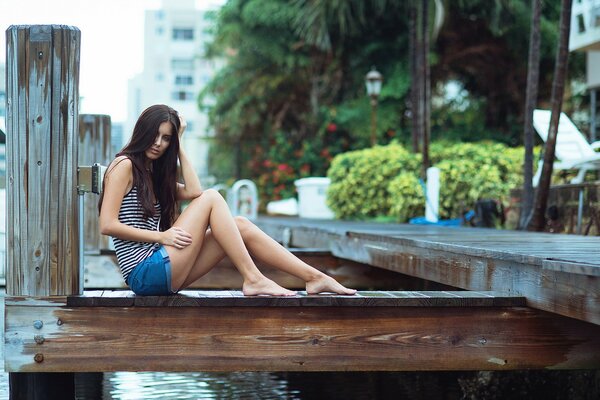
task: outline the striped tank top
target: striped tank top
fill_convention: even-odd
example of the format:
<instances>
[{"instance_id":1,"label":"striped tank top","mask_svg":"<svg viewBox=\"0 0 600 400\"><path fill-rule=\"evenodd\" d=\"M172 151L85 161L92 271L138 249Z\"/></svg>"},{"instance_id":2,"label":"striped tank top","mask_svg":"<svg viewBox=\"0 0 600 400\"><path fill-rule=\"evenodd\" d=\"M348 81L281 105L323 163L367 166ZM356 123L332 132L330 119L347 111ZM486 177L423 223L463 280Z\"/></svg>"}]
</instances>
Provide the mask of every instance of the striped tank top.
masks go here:
<instances>
[{"instance_id":1,"label":"striped tank top","mask_svg":"<svg viewBox=\"0 0 600 400\"><path fill-rule=\"evenodd\" d=\"M118 219L122 223L135 228L158 231L161 207L158 201L155 205L155 214L150 217L145 217L143 209L137 198L137 190L134 186L124 197L119 212ZM113 242L115 247L118 263L125 281L127 282L128 277L134 267L151 255L160 245L156 243L140 242L125 240L113 237Z\"/></svg>"}]
</instances>

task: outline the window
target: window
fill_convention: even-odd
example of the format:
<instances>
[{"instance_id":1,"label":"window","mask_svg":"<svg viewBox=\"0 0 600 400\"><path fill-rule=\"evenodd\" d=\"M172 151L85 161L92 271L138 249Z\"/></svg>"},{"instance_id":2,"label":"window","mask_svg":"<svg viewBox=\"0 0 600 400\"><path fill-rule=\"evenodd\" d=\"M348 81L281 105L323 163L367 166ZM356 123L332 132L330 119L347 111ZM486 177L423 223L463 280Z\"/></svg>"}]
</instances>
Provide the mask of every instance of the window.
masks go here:
<instances>
[{"instance_id":1,"label":"window","mask_svg":"<svg viewBox=\"0 0 600 400\"><path fill-rule=\"evenodd\" d=\"M176 91L172 93L172 99L175 100L181 101L192 100L193 98L193 93L181 90L182 91Z\"/></svg>"},{"instance_id":2,"label":"window","mask_svg":"<svg viewBox=\"0 0 600 400\"><path fill-rule=\"evenodd\" d=\"M597 7L592 8L592 16L593 26L596 27L600 27L600 6L595 6Z\"/></svg>"},{"instance_id":3,"label":"window","mask_svg":"<svg viewBox=\"0 0 600 400\"><path fill-rule=\"evenodd\" d=\"M181 70L193 70L194 66L194 60L192 59L174 59L171 61L171 65L172 69Z\"/></svg>"},{"instance_id":4,"label":"window","mask_svg":"<svg viewBox=\"0 0 600 400\"><path fill-rule=\"evenodd\" d=\"M192 85L193 83L193 77L190 75L177 75L175 78L175 84L178 85Z\"/></svg>"},{"instance_id":5,"label":"window","mask_svg":"<svg viewBox=\"0 0 600 400\"><path fill-rule=\"evenodd\" d=\"M162 26L158 26L158 28L157 26L155 32L157 36L162 36L164 32L164 30Z\"/></svg>"},{"instance_id":6,"label":"window","mask_svg":"<svg viewBox=\"0 0 600 400\"><path fill-rule=\"evenodd\" d=\"M159 72L157 73L156 74L156 81L160 82L164 81L164 74L160 72Z\"/></svg>"},{"instance_id":7,"label":"window","mask_svg":"<svg viewBox=\"0 0 600 400\"><path fill-rule=\"evenodd\" d=\"M156 19L159 20L163 20L165 15L163 10L157 10L155 16L156 14Z\"/></svg>"},{"instance_id":8,"label":"window","mask_svg":"<svg viewBox=\"0 0 600 400\"><path fill-rule=\"evenodd\" d=\"M578 28L578 33L583 33L586 31L585 26L585 22L582 14L578 14L576 18L577 18Z\"/></svg>"},{"instance_id":9,"label":"window","mask_svg":"<svg viewBox=\"0 0 600 400\"><path fill-rule=\"evenodd\" d=\"M186 41L193 40L194 38L194 32L192 28L174 28L172 32L173 34L172 36L173 40L181 40Z\"/></svg>"}]
</instances>

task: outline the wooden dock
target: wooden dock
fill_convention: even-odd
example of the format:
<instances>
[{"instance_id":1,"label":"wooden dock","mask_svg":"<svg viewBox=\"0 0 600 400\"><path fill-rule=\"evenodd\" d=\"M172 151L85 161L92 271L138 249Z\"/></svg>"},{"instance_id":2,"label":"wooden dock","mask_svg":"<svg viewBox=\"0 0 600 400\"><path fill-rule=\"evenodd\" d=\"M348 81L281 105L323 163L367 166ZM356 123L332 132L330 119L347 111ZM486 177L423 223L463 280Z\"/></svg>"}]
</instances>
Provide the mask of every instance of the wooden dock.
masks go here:
<instances>
[{"instance_id":1,"label":"wooden dock","mask_svg":"<svg viewBox=\"0 0 600 400\"><path fill-rule=\"evenodd\" d=\"M13 372L113 371L405 371L428 370L498 370L539 368L600 368L600 327L580 321L525 307L523 297L491 292L361 292L355 296L307 296L303 293L293 297L245 297L238 291L187 291L175 296L157 297L141 297L127 291L96 291L77 296L38 298L12 296L6 299L6 370Z\"/></svg>"},{"instance_id":2,"label":"wooden dock","mask_svg":"<svg viewBox=\"0 0 600 400\"><path fill-rule=\"evenodd\" d=\"M599 239L490 230L261 218L258 224L273 237L294 247L325 249L339 257L468 291L405 292L360 292L355 296L244 297L240 292L189 292L167 297L137 297L127 291L83 292L83 264L79 247L78 184L78 85L80 33L77 28L57 25L11 26L7 32L7 244L7 265L5 311L5 370L11 374L11 398L38 398L36 393L64 392L64 398L74 398L74 372L117 371L357 371L500 370L533 368L600 369Z\"/></svg>"},{"instance_id":3,"label":"wooden dock","mask_svg":"<svg viewBox=\"0 0 600 400\"><path fill-rule=\"evenodd\" d=\"M484 291L496 291L526 297L527 306L600 325L600 237L577 236L477 228L432 226L428 225L386 224L262 217L257 224L273 238L286 238L289 245L296 247L316 247L329 249L334 256L378 267L467 290Z\"/></svg>"}]
</instances>

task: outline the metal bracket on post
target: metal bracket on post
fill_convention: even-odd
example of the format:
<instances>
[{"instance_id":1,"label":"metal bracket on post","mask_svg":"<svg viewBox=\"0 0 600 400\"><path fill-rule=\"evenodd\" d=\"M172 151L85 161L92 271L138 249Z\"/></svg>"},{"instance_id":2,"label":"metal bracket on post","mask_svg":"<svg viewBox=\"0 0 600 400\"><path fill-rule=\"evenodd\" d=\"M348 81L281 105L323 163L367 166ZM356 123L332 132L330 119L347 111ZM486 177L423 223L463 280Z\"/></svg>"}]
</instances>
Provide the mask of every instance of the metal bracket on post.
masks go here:
<instances>
[{"instance_id":1,"label":"metal bracket on post","mask_svg":"<svg viewBox=\"0 0 600 400\"><path fill-rule=\"evenodd\" d=\"M80 293L83 293L84 285L84 212L84 193L91 193L100 194L102 190L103 179L106 167L96 163L91 166L78 166L77 171L77 190L79 197L79 214L78 212L79 238L78 242L79 250L79 256L80 288Z\"/></svg>"},{"instance_id":2,"label":"metal bracket on post","mask_svg":"<svg viewBox=\"0 0 600 400\"><path fill-rule=\"evenodd\" d=\"M102 186L104 174L106 167L96 163L91 166L79 166L77 170L78 174L77 184L78 194L93 193L100 194L102 190Z\"/></svg>"}]
</instances>

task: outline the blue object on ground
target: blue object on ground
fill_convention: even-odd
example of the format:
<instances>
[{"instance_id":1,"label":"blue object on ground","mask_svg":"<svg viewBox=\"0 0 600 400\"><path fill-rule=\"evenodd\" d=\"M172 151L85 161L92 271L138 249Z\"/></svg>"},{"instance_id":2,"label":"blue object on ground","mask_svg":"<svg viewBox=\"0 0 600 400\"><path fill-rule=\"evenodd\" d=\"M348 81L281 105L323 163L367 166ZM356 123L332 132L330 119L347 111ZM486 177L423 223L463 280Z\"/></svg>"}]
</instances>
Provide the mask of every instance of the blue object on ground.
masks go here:
<instances>
[{"instance_id":1,"label":"blue object on ground","mask_svg":"<svg viewBox=\"0 0 600 400\"><path fill-rule=\"evenodd\" d=\"M461 226L462 222L461 218L443 220L439 220L436 222L427 221L425 217L423 216L419 216L421 217L416 217L412 218L409 220L409 224L420 224L427 225L450 226Z\"/></svg>"}]
</instances>

